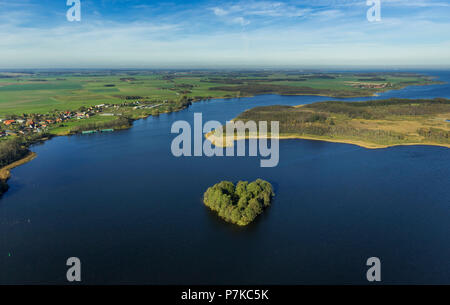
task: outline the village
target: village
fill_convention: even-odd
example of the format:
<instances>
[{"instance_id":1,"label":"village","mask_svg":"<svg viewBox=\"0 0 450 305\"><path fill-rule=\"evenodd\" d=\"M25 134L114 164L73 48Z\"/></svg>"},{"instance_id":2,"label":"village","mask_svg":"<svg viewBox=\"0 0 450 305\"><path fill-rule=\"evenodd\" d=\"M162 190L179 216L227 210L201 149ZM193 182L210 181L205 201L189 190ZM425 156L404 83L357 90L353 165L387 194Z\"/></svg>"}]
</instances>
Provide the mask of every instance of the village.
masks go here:
<instances>
[{"instance_id":1,"label":"village","mask_svg":"<svg viewBox=\"0 0 450 305\"><path fill-rule=\"evenodd\" d=\"M120 109L126 107L134 110L141 109L151 109L167 103L168 101L159 104L155 104L149 101L134 101L132 102L124 102L121 104L101 104L89 107L82 107L76 111L56 111L45 114L31 113L33 114L11 115L6 118L0 118L0 138L22 135L30 135L36 133L40 133L47 132L52 126L55 127L61 126L65 122L77 120L85 120L97 115L100 116L122 116Z\"/></svg>"}]
</instances>

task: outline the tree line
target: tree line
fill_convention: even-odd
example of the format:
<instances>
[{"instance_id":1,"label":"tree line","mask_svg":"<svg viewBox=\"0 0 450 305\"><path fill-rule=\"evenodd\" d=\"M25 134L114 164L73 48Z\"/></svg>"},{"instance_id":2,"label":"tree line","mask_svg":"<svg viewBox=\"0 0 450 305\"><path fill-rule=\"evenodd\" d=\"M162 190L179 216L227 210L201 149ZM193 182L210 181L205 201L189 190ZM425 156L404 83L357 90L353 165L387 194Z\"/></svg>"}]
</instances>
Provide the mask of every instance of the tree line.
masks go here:
<instances>
[{"instance_id":1,"label":"tree line","mask_svg":"<svg viewBox=\"0 0 450 305\"><path fill-rule=\"evenodd\" d=\"M403 115L407 116L428 115L450 112L450 100L442 98L428 99L405 99L391 98L393 99L381 100L376 100L360 102L350 102L332 101L312 103L303 107L306 109L312 109L316 111L340 114L344 114L351 118L376 119L383 119L389 116L396 115L402 116Z\"/></svg>"},{"instance_id":2,"label":"tree line","mask_svg":"<svg viewBox=\"0 0 450 305\"><path fill-rule=\"evenodd\" d=\"M20 138L16 138L0 142L0 168L8 165L26 156L29 152L28 147L24 146Z\"/></svg>"},{"instance_id":3,"label":"tree line","mask_svg":"<svg viewBox=\"0 0 450 305\"><path fill-rule=\"evenodd\" d=\"M70 132L76 133L89 130L94 130L112 128L117 128L130 127L131 125L131 120L125 117L119 117L119 118L112 121L100 122L94 122L72 127Z\"/></svg>"}]
</instances>

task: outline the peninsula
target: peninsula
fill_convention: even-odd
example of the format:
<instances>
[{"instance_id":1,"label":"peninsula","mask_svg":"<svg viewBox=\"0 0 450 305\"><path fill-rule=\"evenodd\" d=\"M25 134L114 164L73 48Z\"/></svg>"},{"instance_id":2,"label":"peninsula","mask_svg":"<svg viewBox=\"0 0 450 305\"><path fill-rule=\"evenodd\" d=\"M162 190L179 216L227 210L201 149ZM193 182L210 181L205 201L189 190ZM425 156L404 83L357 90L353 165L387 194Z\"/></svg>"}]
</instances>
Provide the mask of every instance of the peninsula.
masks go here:
<instances>
[{"instance_id":1,"label":"peninsula","mask_svg":"<svg viewBox=\"0 0 450 305\"><path fill-rule=\"evenodd\" d=\"M215 71L211 70L201 71L118 70L106 71L85 70L81 71L46 71L0 72L0 169L16 161L27 162L30 146L34 143L47 140L52 137L82 133L89 134L99 132L107 132L131 127L134 120L151 116L178 111L189 107L193 102L215 98L235 98L266 94L295 95L320 95L334 97L359 97L372 96L382 92L417 85L440 84L433 77L414 73L386 72L362 73L334 73L293 71ZM309 134L298 134L288 131L285 137L308 137ZM7 187L4 179L0 188L4 191Z\"/></svg>"},{"instance_id":2,"label":"peninsula","mask_svg":"<svg viewBox=\"0 0 450 305\"><path fill-rule=\"evenodd\" d=\"M436 99L392 99L361 102L345 102L337 101L319 102L306 105L294 106L275 106L257 107L241 113L234 121L279 121L279 139L290 139L295 138L354 144L367 148L383 148L399 145L436 145L450 148L450 99L434 98ZM226 146L233 145L233 140L242 140L235 135L227 135L224 128L224 141L218 141L213 132L205 136L216 145ZM249 138L248 134L243 138Z\"/></svg>"}]
</instances>

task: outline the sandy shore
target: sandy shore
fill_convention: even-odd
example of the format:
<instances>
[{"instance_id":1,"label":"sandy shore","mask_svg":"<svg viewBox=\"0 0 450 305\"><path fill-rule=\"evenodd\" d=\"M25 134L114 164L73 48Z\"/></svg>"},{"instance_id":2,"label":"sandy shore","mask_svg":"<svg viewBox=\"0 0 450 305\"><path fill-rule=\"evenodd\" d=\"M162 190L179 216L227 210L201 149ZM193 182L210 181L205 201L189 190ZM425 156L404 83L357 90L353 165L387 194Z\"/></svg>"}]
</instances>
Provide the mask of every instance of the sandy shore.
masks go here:
<instances>
[{"instance_id":1,"label":"sandy shore","mask_svg":"<svg viewBox=\"0 0 450 305\"><path fill-rule=\"evenodd\" d=\"M10 170L12 170L14 168L24 164L34 159L37 155L36 153L32 152L31 151L28 155L23 158L8 165L0 169L0 180L7 181L10 177Z\"/></svg>"},{"instance_id":2,"label":"sandy shore","mask_svg":"<svg viewBox=\"0 0 450 305\"><path fill-rule=\"evenodd\" d=\"M362 141L341 139L330 139L313 137L309 136L295 135L282 135L278 137L280 140L287 139L301 139L327 142L349 144L356 145L368 149L378 149L399 146L412 146L417 145L436 146L450 148L450 144L426 143L427 142L411 143L403 143L388 145L381 145ZM247 136L241 137L235 136L233 140L233 136L229 136L223 139L222 141L212 133L205 134L206 139L216 146L221 147L230 147L234 146L234 141L253 139L262 138L257 136Z\"/></svg>"}]
</instances>

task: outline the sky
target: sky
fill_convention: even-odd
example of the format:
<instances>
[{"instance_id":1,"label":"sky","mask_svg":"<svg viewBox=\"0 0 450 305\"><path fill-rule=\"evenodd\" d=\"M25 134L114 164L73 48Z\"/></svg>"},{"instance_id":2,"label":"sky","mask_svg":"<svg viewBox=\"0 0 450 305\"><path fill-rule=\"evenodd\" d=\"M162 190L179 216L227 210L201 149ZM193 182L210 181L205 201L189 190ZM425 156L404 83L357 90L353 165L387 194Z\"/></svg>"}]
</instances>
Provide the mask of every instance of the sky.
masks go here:
<instances>
[{"instance_id":1,"label":"sky","mask_svg":"<svg viewBox=\"0 0 450 305\"><path fill-rule=\"evenodd\" d=\"M183 0L161 1L113 0L81 0L81 21L67 21L66 13L69 8L65 0L0 0L0 68L197 68L298 67L333 66L419 66L450 67L450 0L381 0L381 21L369 22L367 12L371 7L363 0L258 1L247 0L229 1Z\"/></svg>"}]
</instances>

